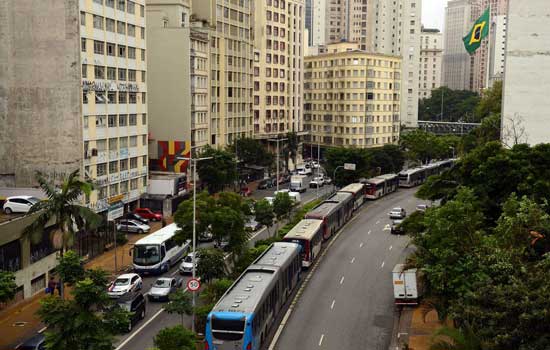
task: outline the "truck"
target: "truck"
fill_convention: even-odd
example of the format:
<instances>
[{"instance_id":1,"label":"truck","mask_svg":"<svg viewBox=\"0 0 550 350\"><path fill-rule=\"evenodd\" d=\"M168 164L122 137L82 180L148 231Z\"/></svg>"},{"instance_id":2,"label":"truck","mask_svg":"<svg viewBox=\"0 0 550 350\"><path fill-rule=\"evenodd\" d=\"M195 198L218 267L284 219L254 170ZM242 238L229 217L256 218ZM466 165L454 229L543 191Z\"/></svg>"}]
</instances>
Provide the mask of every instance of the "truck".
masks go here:
<instances>
[{"instance_id":1,"label":"truck","mask_svg":"<svg viewBox=\"0 0 550 350\"><path fill-rule=\"evenodd\" d=\"M172 174L152 173L149 178L148 191L147 189L148 194L154 195L171 196L171 197L187 193L187 185L186 176L183 174Z\"/></svg>"},{"instance_id":2,"label":"truck","mask_svg":"<svg viewBox=\"0 0 550 350\"><path fill-rule=\"evenodd\" d=\"M303 175L294 175L292 176L291 177L290 186L290 190L294 192L305 192L307 189L307 183L306 185L307 176Z\"/></svg>"},{"instance_id":3,"label":"truck","mask_svg":"<svg viewBox=\"0 0 550 350\"><path fill-rule=\"evenodd\" d=\"M423 293L422 282L421 276L419 272L416 268L406 269L404 264L397 264L392 271L393 281L393 286L395 305L418 305L420 299Z\"/></svg>"}]
</instances>

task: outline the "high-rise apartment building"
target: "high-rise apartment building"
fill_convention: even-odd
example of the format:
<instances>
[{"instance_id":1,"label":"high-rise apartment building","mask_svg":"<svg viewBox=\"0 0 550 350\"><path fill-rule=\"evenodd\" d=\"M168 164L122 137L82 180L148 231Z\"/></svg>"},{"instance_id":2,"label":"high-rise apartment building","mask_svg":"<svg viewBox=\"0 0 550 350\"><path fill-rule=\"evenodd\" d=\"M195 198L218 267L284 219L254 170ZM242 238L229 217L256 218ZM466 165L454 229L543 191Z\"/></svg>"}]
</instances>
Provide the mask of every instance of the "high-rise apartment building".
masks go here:
<instances>
[{"instance_id":1,"label":"high-rise apartment building","mask_svg":"<svg viewBox=\"0 0 550 350\"><path fill-rule=\"evenodd\" d=\"M455 90L471 90L473 79L472 65L473 59L464 48L463 38L471 29L474 22L472 13L479 7L477 0L450 0L447 4L445 19L444 47L443 62L443 74L442 85Z\"/></svg>"},{"instance_id":2,"label":"high-rise apartment building","mask_svg":"<svg viewBox=\"0 0 550 350\"><path fill-rule=\"evenodd\" d=\"M203 21L194 21L191 25L190 37L191 51L191 145L193 150L193 154L199 154L210 142L210 84L209 66L210 50L210 32Z\"/></svg>"},{"instance_id":3,"label":"high-rise apartment building","mask_svg":"<svg viewBox=\"0 0 550 350\"><path fill-rule=\"evenodd\" d=\"M95 183L97 188L86 201L89 206L100 213L107 210L110 201L118 200L135 205L147 186L148 143L145 24L145 1L141 0L50 1L45 4L23 0L2 3L12 21L2 22L3 40L2 72L7 72L6 79L0 79L7 91L2 110L4 122L0 132L3 183L12 186L28 186L33 184L34 171L40 170L52 175L80 169L85 177Z\"/></svg>"},{"instance_id":4,"label":"high-rise apartment building","mask_svg":"<svg viewBox=\"0 0 550 350\"><path fill-rule=\"evenodd\" d=\"M397 56L368 53L360 49L360 43L344 43L327 45L327 53L306 57L304 130L311 132L304 137L306 142L323 146L337 146L365 148L397 143L399 136L400 119L401 69L401 58Z\"/></svg>"},{"instance_id":5,"label":"high-rise apartment building","mask_svg":"<svg viewBox=\"0 0 550 350\"><path fill-rule=\"evenodd\" d=\"M419 80L418 64L420 57L420 43L422 2L418 0L373 0L368 2L368 11L367 30L368 36L366 40L368 51L389 55L397 55L403 58L401 71L402 75L401 94L401 123L409 127L416 127L418 118Z\"/></svg>"},{"instance_id":6,"label":"high-rise apartment building","mask_svg":"<svg viewBox=\"0 0 550 350\"><path fill-rule=\"evenodd\" d=\"M492 85L492 81L498 78L502 73L502 69L504 57L504 44L506 32L506 20L508 0L477 0L478 4L472 7L472 20L474 21L481 16L485 9L490 8L491 24L489 37L482 41L480 48L473 54L472 67L472 90L480 92L484 89Z\"/></svg>"},{"instance_id":7,"label":"high-rise apartment building","mask_svg":"<svg viewBox=\"0 0 550 350\"><path fill-rule=\"evenodd\" d=\"M327 41L326 37L327 31L326 27L327 15L327 6L328 0L305 0L305 25L308 34L307 41L308 47L325 45Z\"/></svg>"},{"instance_id":8,"label":"high-rise apartment building","mask_svg":"<svg viewBox=\"0 0 550 350\"><path fill-rule=\"evenodd\" d=\"M442 60L443 46L443 34L437 29L422 28L420 39L420 50L419 73L419 95L420 99L430 98L432 90L441 87Z\"/></svg>"},{"instance_id":9,"label":"high-rise apartment building","mask_svg":"<svg viewBox=\"0 0 550 350\"><path fill-rule=\"evenodd\" d=\"M361 50L367 49L367 22L368 6L370 6L370 0L324 0L326 3L326 32L325 37L327 43L334 43L342 41L353 42L361 43Z\"/></svg>"},{"instance_id":10,"label":"high-rise apartment building","mask_svg":"<svg viewBox=\"0 0 550 350\"><path fill-rule=\"evenodd\" d=\"M550 117L548 113L550 109L550 101L547 95L550 88L550 56L545 48L550 40L550 8L546 0L536 0L522 1L514 0L509 2L506 47L503 93L502 128L501 134L503 143L508 146L512 146L517 143L527 143L532 145L550 142L550 134L548 126L550 125Z\"/></svg>"},{"instance_id":11,"label":"high-rise apartment building","mask_svg":"<svg viewBox=\"0 0 550 350\"><path fill-rule=\"evenodd\" d=\"M304 20L305 8L303 0L259 0L254 3L254 89L253 107L254 111L254 135L258 138L274 136L292 131L301 131L303 111L303 59L305 43L304 32Z\"/></svg>"},{"instance_id":12,"label":"high-rise apartment building","mask_svg":"<svg viewBox=\"0 0 550 350\"><path fill-rule=\"evenodd\" d=\"M235 139L253 136L253 110L252 106L253 92L253 52L252 17L254 1L250 0L200 0L192 2L192 13L199 19L207 21L214 27L210 34L210 125L210 144L214 147L221 147L233 143Z\"/></svg>"}]
</instances>

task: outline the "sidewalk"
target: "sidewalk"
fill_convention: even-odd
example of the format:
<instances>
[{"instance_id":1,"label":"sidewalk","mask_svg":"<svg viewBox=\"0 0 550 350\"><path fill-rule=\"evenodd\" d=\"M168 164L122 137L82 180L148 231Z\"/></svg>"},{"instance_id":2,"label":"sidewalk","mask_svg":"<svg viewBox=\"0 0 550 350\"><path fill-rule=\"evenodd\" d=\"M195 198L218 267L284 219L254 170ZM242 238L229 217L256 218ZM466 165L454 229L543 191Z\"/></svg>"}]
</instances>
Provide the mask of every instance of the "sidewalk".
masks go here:
<instances>
[{"instance_id":1,"label":"sidewalk","mask_svg":"<svg viewBox=\"0 0 550 350\"><path fill-rule=\"evenodd\" d=\"M424 307L420 306L413 308L403 308L400 315L396 314L399 318L396 322L391 343L390 350L400 350L405 349L405 344L408 344L408 350L428 350L433 340L433 334L444 325L439 321L435 310L431 310L424 317L423 314ZM452 322L448 321L447 325L451 326Z\"/></svg>"},{"instance_id":2,"label":"sidewalk","mask_svg":"<svg viewBox=\"0 0 550 350\"><path fill-rule=\"evenodd\" d=\"M31 337L44 327L36 313L40 306L40 300L45 296L45 292L41 292L30 298L4 310L0 311L0 350L12 350L27 339ZM95 268L99 268L103 269L114 276L130 269L132 261L129 252L135 242L147 235L131 234L127 234L128 241L124 246L117 247L117 271L115 271L115 255L114 248L94 258L85 264L86 269ZM152 233L161 228L161 222L154 222L150 224ZM167 219L167 224L172 223L171 219Z\"/></svg>"}]
</instances>

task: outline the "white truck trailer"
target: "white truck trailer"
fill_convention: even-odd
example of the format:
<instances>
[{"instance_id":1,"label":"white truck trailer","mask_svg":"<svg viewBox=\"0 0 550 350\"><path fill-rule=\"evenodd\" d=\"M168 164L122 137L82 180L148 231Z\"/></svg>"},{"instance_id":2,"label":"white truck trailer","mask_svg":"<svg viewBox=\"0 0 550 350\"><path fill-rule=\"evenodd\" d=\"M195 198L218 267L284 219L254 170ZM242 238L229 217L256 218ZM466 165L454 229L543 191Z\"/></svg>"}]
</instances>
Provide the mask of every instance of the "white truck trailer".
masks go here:
<instances>
[{"instance_id":1,"label":"white truck trailer","mask_svg":"<svg viewBox=\"0 0 550 350\"><path fill-rule=\"evenodd\" d=\"M405 266L404 264L397 264L392 271L393 281L394 299L396 305L417 305L421 296L423 291L421 278L419 272L416 268L403 270Z\"/></svg>"}]
</instances>

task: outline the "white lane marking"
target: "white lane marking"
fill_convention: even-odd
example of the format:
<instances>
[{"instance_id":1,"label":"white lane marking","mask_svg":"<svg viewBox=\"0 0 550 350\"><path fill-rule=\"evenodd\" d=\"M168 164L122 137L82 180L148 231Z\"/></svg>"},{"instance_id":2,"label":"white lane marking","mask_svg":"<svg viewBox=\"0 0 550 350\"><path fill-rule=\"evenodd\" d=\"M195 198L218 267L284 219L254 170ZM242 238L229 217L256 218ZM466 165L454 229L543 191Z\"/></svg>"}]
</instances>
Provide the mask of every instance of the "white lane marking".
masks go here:
<instances>
[{"instance_id":1,"label":"white lane marking","mask_svg":"<svg viewBox=\"0 0 550 350\"><path fill-rule=\"evenodd\" d=\"M176 271L174 271L171 275L172 277L176 275L176 273L177 275L179 271L178 270L177 268Z\"/></svg>"},{"instance_id":2,"label":"white lane marking","mask_svg":"<svg viewBox=\"0 0 550 350\"><path fill-rule=\"evenodd\" d=\"M391 251L393 247L394 246L390 245L389 250Z\"/></svg>"},{"instance_id":3,"label":"white lane marking","mask_svg":"<svg viewBox=\"0 0 550 350\"><path fill-rule=\"evenodd\" d=\"M386 224L383 230L386 231L391 231L391 228L389 224Z\"/></svg>"},{"instance_id":4,"label":"white lane marking","mask_svg":"<svg viewBox=\"0 0 550 350\"><path fill-rule=\"evenodd\" d=\"M369 230L368 233L369 236L371 234L371 230Z\"/></svg>"},{"instance_id":5,"label":"white lane marking","mask_svg":"<svg viewBox=\"0 0 550 350\"><path fill-rule=\"evenodd\" d=\"M385 262L382 262L381 267L379 268L383 268L385 264Z\"/></svg>"},{"instance_id":6,"label":"white lane marking","mask_svg":"<svg viewBox=\"0 0 550 350\"><path fill-rule=\"evenodd\" d=\"M335 300L333 300L330 309L331 307L331 311L333 309L335 304Z\"/></svg>"},{"instance_id":7,"label":"white lane marking","mask_svg":"<svg viewBox=\"0 0 550 350\"><path fill-rule=\"evenodd\" d=\"M355 257L353 257L350 262L352 265L354 263L355 259Z\"/></svg>"},{"instance_id":8,"label":"white lane marking","mask_svg":"<svg viewBox=\"0 0 550 350\"><path fill-rule=\"evenodd\" d=\"M147 326L157 317L163 312L164 312L164 308L162 308L159 310L148 320L139 328L132 334L119 345L115 350L120 350Z\"/></svg>"},{"instance_id":9,"label":"white lane marking","mask_svg":"<svg viewBox=\"0 0 550 350\"><path fill-rule=\"evenodd\" d=\"M359 246L361 248L362 248L364 244L362 241Z\"/></svg>"},{"instance_id":10,"label":"white lane marking","mask_svg":"<svg viewBox=\"0 0 550 350\"><path fill-rule=\"evenodd\" d=\"M340 284L343 284L344 280L344 278L346 277L342 276L340 282Z\"/></svg>"},{"instance_id":11,"label":"white lane marking","mask_svg":"<svg viewBox=\"0 0 550 350\"><path fill-rule=\"evenodd\" d=\"M324 334L322 334L319 341L319 346L321 346L324 338Z\"/></svg>"},{"instance_id":12,"label":"white lane marking","mask_svg":"<svg viewBox=\"0 0 550 350\"><path fill-rule=\"evenodd\" d=\"M377 225L381 222L380 221L381 220L376 221L376 225Z\"/></svg>"}]
</instances>

